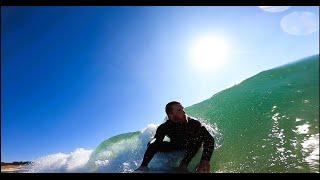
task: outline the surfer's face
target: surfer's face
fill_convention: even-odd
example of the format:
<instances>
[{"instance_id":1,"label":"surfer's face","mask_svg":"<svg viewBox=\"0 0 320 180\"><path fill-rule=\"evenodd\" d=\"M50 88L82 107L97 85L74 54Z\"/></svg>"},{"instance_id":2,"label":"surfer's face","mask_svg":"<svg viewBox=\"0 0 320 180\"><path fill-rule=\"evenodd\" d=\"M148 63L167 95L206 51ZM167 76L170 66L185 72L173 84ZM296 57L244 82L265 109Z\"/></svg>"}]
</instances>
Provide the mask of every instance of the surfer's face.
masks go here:
<instances>
[{"instance_id":1,"label":"surfer's face","mask_svg":"<svg viewBox=\"0 0 320 180\"><path fill-rule=\"evenodd\" d=\"M170 114L170 119L175 122L186 122L186 115L184 109L184 107L180 104L175 104L171 106L172 110L172 114Z\"/></svg>"}]
</instances>

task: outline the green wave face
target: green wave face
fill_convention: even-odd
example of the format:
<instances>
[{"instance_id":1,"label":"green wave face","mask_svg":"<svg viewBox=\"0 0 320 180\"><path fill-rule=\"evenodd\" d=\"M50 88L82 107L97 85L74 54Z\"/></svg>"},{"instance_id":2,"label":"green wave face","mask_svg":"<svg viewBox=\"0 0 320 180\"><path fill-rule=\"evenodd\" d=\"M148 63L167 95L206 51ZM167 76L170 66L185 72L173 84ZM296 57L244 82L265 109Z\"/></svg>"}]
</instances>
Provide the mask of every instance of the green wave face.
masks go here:
<instances>
[{"instance_id":1,"label":"green wave face","mask_svg":"<svg viewBox=\"0 0 320 180\"><path fill-rule=\"evenodd\" d=\"M319 55L315 55L296 62L260 73L230 88L216 94L209 99L202 102L186 108L187 113L192 116L198 118L208 126L216 128L213 132L216 140L216 147L211 160L211 172L319 172ZM155 132L156 125L147 131L123 134L109 139L100 144L92 154L87 164L94 172L131 172L140 165L148 142ZM181 155L172 153L167 156L158 153L150 163L151 167L175 166ZM188 168L192 170L199 161L202 152L198 152ZM168 166L168 159L172 162Z\"/></svg>"},{"instance_id":2,"label":"green wave face","mask_svg":"<svg viewBox=\"0 0 320 180\"><path fill-rule=\"evenodd\" d=\"M92 172L125 172L125 167L120 167L126 162L132 160L133 157L137 156L136 153L141 154L140 150L143 145L139 139L139 135L141 135L141 132L134 132L130 133L127 133L115 136L102 142L92 153L89 160L86 165L88 169Z\"/></svg>"},{"instance_id":3,"label":"green wave face","mask_svg":"<svg viewBox=\"0 0 320 180\"><path fill-rule=\"evenodd\" d=\"M228 172L319 172L319 55L315 56L309 57L288 65L262 72L248 79L237 85L218 93L209 99L190 107L186 108L188 114L196 117L205 119L211 123L216 123L218 127L223 135L223 146L214 152L211 163L213 171Z\"/></svg>"}]
</instances>

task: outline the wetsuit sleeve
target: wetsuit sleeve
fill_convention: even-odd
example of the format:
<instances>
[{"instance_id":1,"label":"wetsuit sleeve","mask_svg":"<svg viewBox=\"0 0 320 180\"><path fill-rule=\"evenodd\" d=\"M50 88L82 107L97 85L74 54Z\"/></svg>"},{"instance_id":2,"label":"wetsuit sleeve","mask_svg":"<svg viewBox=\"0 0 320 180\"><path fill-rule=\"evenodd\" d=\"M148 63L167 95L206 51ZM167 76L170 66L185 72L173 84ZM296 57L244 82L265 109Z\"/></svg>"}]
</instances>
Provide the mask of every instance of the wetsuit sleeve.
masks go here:
<instances>
[{"instance_id":1,"label":"wetsuit sleeve","mask_svg":"<svg viewBox=\"0 0 320 180\"><path fill-rule=\"evenodd\" d=\"M158 144L162 142L165 136L165 132L163 126L162 127L161 125L157 128L156 133L154 137L156 139L154 143Z\"/></svg>"},{"instance_id":2,"label":"wetsuit sleeve","mask_svg":"<svg viewBox=\"0 0 320 180\"><path fill-rule=\"evenodd\" d=\"M214 139L204 126L202 126L200 130L202 138L203 138L203 151L202 155L201 160L205 160L210 161L214 148Z\"/></svg>"}]
</instances>

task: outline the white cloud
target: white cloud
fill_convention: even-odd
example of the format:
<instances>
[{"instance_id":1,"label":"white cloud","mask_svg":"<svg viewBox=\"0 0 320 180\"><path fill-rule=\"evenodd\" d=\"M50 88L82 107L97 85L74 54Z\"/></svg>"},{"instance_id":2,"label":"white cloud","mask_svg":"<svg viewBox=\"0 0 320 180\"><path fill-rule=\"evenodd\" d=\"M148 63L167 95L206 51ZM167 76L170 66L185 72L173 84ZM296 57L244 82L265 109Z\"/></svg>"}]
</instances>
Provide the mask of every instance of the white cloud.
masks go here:
<instances>
[{"instance_id":1,"label":"white cloud","mask_svg":"<svg viewBox=\"0 0 320 180\"><path fill-rule=\"evenodd\" d=\"M289 34L294 35L306 35L310 34L319 30L319 17L313 13L309 12L293 12L283 17L280 23L283 30L284 31Z\"/></svg>"},{"instance_id":2,"label":"white cloud","mask_svg":"<svg viewBox=\"0 0 320 180\"><path fill-rule=\"evenodd\" d=\"M281 12L286 10L290 8L290 6L259 6L259 8L265 11L273 13L277 12Z\"/></svg>"}]
</instances>

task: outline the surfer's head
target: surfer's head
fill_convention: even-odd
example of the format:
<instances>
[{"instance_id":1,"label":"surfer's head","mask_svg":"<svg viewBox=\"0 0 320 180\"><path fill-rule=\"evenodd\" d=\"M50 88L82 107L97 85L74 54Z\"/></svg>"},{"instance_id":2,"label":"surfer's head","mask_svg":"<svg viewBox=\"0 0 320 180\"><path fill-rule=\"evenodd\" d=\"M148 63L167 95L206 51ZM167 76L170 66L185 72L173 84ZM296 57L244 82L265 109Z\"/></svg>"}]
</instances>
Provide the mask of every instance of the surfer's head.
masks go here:
<instances>
[{"instance_id":1,"label":"surfer's head","mask_svg":"<svg viewBox=\"0 0 320 180\"><path fill-rule=\"evenodd\" d=\"M172 101L167 104L165 108L166 113L169 119L170 120L176 122L186 122L186 115L184 109L184 108L180 103L176 101Z\"/></svg>"}]
</instances>

